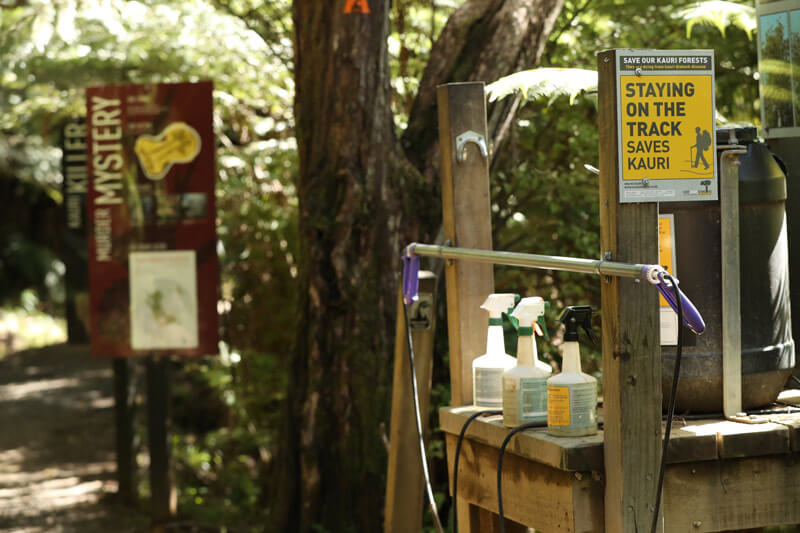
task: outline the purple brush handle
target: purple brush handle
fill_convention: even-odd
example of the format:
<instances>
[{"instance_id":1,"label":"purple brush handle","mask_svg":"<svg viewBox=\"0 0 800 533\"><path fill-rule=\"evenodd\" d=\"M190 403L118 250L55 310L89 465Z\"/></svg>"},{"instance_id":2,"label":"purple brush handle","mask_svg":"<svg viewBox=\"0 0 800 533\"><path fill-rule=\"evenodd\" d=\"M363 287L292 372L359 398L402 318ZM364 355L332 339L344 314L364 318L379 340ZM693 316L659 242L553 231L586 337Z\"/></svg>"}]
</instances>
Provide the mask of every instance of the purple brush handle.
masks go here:
<instances>
[{"instance_id":1,"label":"purple brush handle","mask_svg":"<svg viewBox=\"0 0 800 533\"><path fill-rule=\"evenodd\" d=\"M418 276L420 268L420 257L414 253L415 244L411 244L403 251L403 278L402 282L403 286L403 296L405 304L409 305L418 299Z\"/></svg>"},{"instance_id":2,"label":"purple brush handle","mask_svg":"<svg viewBox=\"0 0 800 533\"><path fill-rule=\"evenodd\" d=\"M699 335L703 333L706 327L703 319L698 310L687 296L681 291L677 279L673 278L678 288L681 300L684 324L694 332ZM675 297L674 289L670 286L668 286L662 271L657 274L660 282L656 285L659 291L667 301L672 309L677 313L677 303Z\"/></svg>"}]
</instances>

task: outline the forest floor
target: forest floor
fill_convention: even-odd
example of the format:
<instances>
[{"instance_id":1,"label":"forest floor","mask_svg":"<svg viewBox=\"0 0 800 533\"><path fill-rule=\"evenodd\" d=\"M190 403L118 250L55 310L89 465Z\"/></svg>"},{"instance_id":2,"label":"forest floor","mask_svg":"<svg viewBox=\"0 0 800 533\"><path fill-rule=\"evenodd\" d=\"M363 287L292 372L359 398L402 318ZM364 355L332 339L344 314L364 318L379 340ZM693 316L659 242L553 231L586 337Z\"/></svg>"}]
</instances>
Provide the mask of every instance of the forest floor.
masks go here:
<instances>
[{"instance_id":1,"label":"forest floor","mask_svg":"<svg viewBox=\"0 0 800 533\"><path fill-rule=\"evenodd\" d=\"M13 353L0 360L0 531L33 533L46 532L118 533L147 531L147 518L139 511L115 504L116 483L115 479L112 373L109 361L90 358L87 346L59 345Z\"/></svg>"}]
</instances>

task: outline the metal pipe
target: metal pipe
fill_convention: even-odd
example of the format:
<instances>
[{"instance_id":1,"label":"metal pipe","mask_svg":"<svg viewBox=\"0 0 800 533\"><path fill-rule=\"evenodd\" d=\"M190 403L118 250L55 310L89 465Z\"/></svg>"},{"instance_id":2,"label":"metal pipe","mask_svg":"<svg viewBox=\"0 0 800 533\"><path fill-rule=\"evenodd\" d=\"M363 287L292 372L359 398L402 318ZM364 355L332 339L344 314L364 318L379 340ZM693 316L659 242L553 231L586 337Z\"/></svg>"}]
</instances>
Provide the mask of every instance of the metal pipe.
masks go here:
<instances>
[{"instance_id":1,"label":"metal pipe","mask_svg":"<svg viewBox=\"0 0 800 533\"><path fill-rule=\"evenodd\" d=\"M641 278L643 274L643 269L649 265L617 262L605 260L594 260L582 258L576 258L501 251L483 250L434 245L420 244L414 243L411 247L415 255L434 257L446 259L460 259L478 262L520 267L568 271L572 272L633 278Z\"/></svg>"},{"instance_id":2,"label":"metal pipe","mask_svg":"<svg viewBox=\"0 0 800 533\"><path fill-rule=\"evenodd\" d=\"M729 145L721 152L720 187L722 312L722 355L723 377L723 412L728 419L738 414L742 409L741 366L741 328L740 261L739 208L739 165L738 156L747 153L745 146Z\"/></svg>"}]
</instances>

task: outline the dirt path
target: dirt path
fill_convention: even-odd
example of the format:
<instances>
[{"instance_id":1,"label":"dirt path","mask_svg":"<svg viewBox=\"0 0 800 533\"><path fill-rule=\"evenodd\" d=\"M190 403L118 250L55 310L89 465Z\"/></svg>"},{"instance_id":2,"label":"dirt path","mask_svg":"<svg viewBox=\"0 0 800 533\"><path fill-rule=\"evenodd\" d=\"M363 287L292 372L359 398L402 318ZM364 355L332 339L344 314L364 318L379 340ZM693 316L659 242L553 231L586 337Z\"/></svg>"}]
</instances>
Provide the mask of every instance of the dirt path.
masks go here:
<instances>
[{"instance_id":1,"label":"dirt path","mask_svg":"<svg viewBox=\"0 0 800 533\"><path fill-rule=\"evenodd\" d=\"M114 457L113 400L111 393L111 365L108 361L89 358L87 346L60 345L20 352L0 360L0 532L47 532L118 533L146 530L146 519L133 511L114 505L112 496L116 490Z\"/></svg>"}]
</instances>

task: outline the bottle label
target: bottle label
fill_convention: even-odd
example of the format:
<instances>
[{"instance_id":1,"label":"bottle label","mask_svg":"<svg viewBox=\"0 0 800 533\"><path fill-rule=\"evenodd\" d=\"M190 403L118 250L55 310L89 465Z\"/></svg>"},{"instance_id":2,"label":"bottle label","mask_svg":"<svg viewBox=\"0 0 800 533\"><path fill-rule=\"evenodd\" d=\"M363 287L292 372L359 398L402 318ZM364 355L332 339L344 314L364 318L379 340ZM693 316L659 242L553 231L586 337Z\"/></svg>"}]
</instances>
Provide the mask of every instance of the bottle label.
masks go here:
<instances>
[{"instance_id":1,"label":"bottle label","mask_svg":"<svg viewBox=\"0 0 800 533\"><path fill-rule=\"evenodd\" d=\"M517 392L517 381L512 378L503 377L503 420L505 425L509 427L519 425L520 423L519 404Z\"/></svg>"},{"instance_id":2,"label":"bottle label","mask_svg":"<svg viewBox=\"0 0 800 533\"><path fill-rule=\"evenodd\" d=\"M548 426L569 426L573 428L581 428L597 426L597 391L595 383L580 383L564 387L548 387Z\"/></svg>"},{"instance_id":3,"label":"bottle label","mask_svg":"<svg viewBox=\"0 0 800 533\"><path fill-rule=\"evenodd\" d=\"M475 368L473 388L474 392L474 405L484 407L502 407L502 382L503 368Z\"/></svg>"},{"instance_id":4,"label":"bottle label","mask_svg":"<svg viewBox=\"0 0 800 533\"><path fill-rule=\"evenodd\" d=\"M571 426L580 428L591 427L596 427L597 421L597 387L595 383L585 383L570 387L570 400Z\"/></svg>"},{"instance_id":5,"label":"bottle label","mask_svg":"<svg viewBox=\"0 0 800 533\"><path fill-rule=\"evenodd\" d=\"M570 422L569 387L563 387L547 386L547 393L548 425L553 426L569 426Z\"/></svg>"},{"instance_id":6,"label":"bottle label","mask_svg":"<svg viewBox=\"0 0 800 533\"><path fill-rule=\"evenodd\" d=\"M547 377L539 378L524 378L520 379L520 402L521 422L526 422L535 421L535 419L545 419L547 415Z\"/></svg>"}]
</instances>

